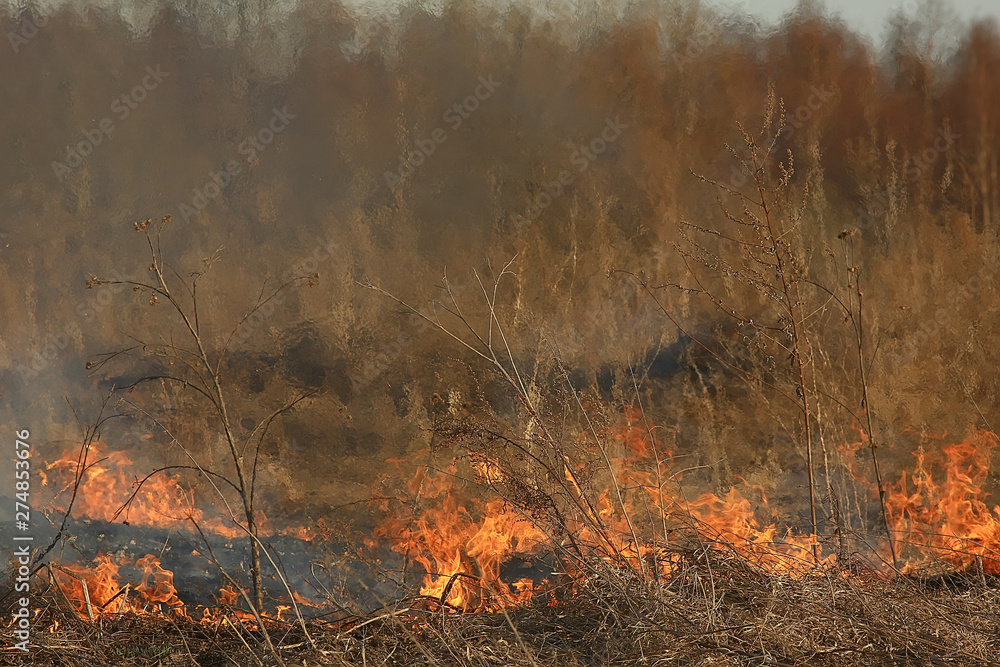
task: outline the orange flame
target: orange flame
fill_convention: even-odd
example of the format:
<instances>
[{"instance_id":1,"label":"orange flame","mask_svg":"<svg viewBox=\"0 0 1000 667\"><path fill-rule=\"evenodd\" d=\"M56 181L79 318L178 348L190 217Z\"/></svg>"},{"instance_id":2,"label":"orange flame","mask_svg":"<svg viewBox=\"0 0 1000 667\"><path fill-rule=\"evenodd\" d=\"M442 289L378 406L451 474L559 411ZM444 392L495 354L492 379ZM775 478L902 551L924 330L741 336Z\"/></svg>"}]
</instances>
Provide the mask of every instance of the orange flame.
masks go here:
<instances>
[{"instance_id":1,"label":"orange flame","mask_svg":"<svg viewBox=\"0 0 1000 667\"><path fill-rule=\"evenodd\" d=\"M658 573L668 578L677 558L661 549L672 530L667 523L693 525L704 545L736 552L770 572L800 576L835 563L835 554L823 554L817 535L793 535L773 523L760 522L749 500L733 487L723 497L707 492L689 503L667 483L669 451L658 440L639 409L626 408L623 423L606 433L601 446L615 477L608 476L608 486L586 502L587 521L567 522L578 543L596 549L594 556L624 560L639 570L654 564ZM453 464L443 473L432 477L421 468L410 484L410 493L432 505L408 523L394 517L387 520L378 534L394 537L394 549L421 563L427 572L420 593L440 597L459 609L481 609L491 604L518 604L528 600L537 588L528 578L506 587L496 583L504 561L517 551L527 553L546 542L545 532L497 498L484 502L464 496ZM941 474L935 475L930 454L918 453L916 471L903 477L888 497L887 509L909 572L936 559L965 570L977 562L985 573L1000 574L1000 505L990 509L984 501L990 454L1000 443L995 434L977 429L963 442L941 448ZM497 462L474 454L471 463L481 483L503 484L505 472ZM859 441L840 447L846 469L857 483L865 483L858 464L858 452L869 441L858 427ZM568 459L562 472L572 493L584 497L577 470ZM494 600L483 596L484 582L492 582L494 590L503 590ZM662 517L662 529L649 520L637 528L636 517ZM760 492L763 508L768 504L763 488L744 483Z\"/></svg>"},{"instance_id":2,"label":"orange flame","mask_svg":"<svg viewBox=\"0 0 1000 667\"><path fill-rule=\"evenodd\" d=\"M110 522L124 518L128 524L161 529L175 529L189 520L195 521L202 530L229 538L245 537L246 532L231 522L209 516L196 506L194 491L183 487L179 476L161 472L149 477L132 497L137 481L132 457L125 451L109 451L105 443L96 440L90 447L87 466L77 488L78 450L68 453L49 464L41 476L43 485L49 496L46 506L50 511L65 511L76 486L73 514ZM143 613L163 606L185 616L184 603L178 598L172 571L163 568L157 556L147 555L133 563L142 573L140 582L129 589L121 586L119 572L124 562L102 554L90 565L55 566L54 573L57 583L80 616L87 618L125 612ZM292 526L281 532L306 540L316 537L313 528ZM274 532L269 519L258 511L259 533L264 536ZM224 589L220 593L220 604L229 605L236 603L238 592ZM205 609L204 621L213 620L216 615ZM127 501L128 505L120 518L116 513Z\"/></svg>"},{"instance_id":3,"label":"orange flame","mask_svg":"<svg viewBox=\"0 0 1000 667\"><path fill-rule=\"evenodd\" d=\"M146 480L120 518L115 514L131 497L137 480L133 460L126 451L109 451L105 443L97 441L91 444L88 460L73 506L74 514L111 522L122 518L130 524L156 528L176 528L178 523L192 518L202 528L230 538L240 537L246 533L231 525L225 525L219 518L209 518L195 506L194 492L181 485L179 475L160 473ZM48 464L45 483L53 488L50 510L65 511L75 485L78 463L77 452L72 452Z\"/></svg>"},{"instance_id":4,"label":"orange flame","mask_svg":"<svg viewBox=\"0 0 1000 667\"><path fill-rule=\"evenodd\" d=\"M135 463L126 451L111 450L100 440L91 444L88 456L88 466L84 472L73 506L74 515L111 522L121 520L131 525L155 528L177 528L179 523L193 520L202 530L232 539L244 537L248 534L231 521L209 516L196 506L194 491L183 486L180 475L161 472L147 478L132 499L133 491L140 480L135 475ZM71 451L47 465L43 483L50 488L51 497L46 509L65 512L76 483L76 472L78 468L78 451ZM314 539L317 535L310 526L289 526L278 533L307 541ZM263 511L258 509L256 515L259 536L274 534L275 529ZM128 502L121 516L116 514Z\"/></svg>"},{"instance_id":5,"label":"orange flame","mask_svg":"<svg viewBox=\"0 0 1000 667\"><path fill-rule=\"evenodd\" d=\"M420 594L437 598L455 608L467 610L493 604L515 604L528 598L531 593L530 580L521 580L512 586L498 584L503 564L513 553L531 551L545 536L525 517L506 506L501 499L493 499L479 507L472 499L465 499L454 481L457 466L453 463L447 470L432 476L422 468L410 483L411 492L434 504L418 518L408 523L398 519L390 519L378 529L378 536L394 536L393 550L417 560L426 572ZM497 468L489 462L480 461L477 466L485 476L497 474Z\"/></svg>"},{"instance_id":6,"label":"orange flame","mask_svg":"<svg viewBox=\"0 0 1000 667\"><path fill-rule=\"evenodd\" d=\"M173 573L163 568L158 557L152 555L146 555L136 562L137 567L143 568L143 574L140 584L134 589L149 601L155 603L162 603L171 608L182 608L185 604L180 601L173 583Z\"/></svg>"},{"instance_id":7,"label":"orange flame","mask_svg":"<svg viewBox=\"0 0 1000 667\"><path fill-rule=\"evenodd\" d=\"M146 605L162 603L184 615L184 605L177 596L173 583L173 573L163 568L156 556L146 555L134 564L143 571L140 583L131 589L120 582L121 561L117 562L106 554L99 554L90 566L76 564L55 566L52 571L57 584L78 615L84 618L96 618L112 614L146 611Z\"/></svg>"},{"instance_id":8,"label":"orange flame","mask_svg":"<svg viewBox=\"0 0 1000 667\"><path fill-rule=\"evenodd\" d=\"M914 572L936 561L944 561L959 570L966 570L978 562L987 574L1000 574L1000 506L987 507L983 485L990 471L990 455L1000 444L997 434L975 428L961 443L945 445L939 455L919 451L915 453L916 467L912 473L902 475L898 484L888 493L886 507L898 543L897 552L906 554L908 560L903 569L908 572ZM943 482L935 481L941 477L941 471L944 475Z\"/></svg>"},{"instance_id":9,"label":"orange flame","mask_svg":"<svg viewBox=\"0 0 1000 667\"><path fill-rule=\"evenodd\" d=\"M640 409L626 408L623 423L607 433L605 448L617 481L581 505L588 519L566 520L577 543L595 549L594 556L624 560L640 571L654 563L660 575L669 576L677 558L660 550L672 529L645 524L637 528L632 518L660 512L676 527L679 522L694 526L706 544L739 552L773 571L796 574L812 571L817 565L813 556L814 536L780 536L776 524L761 525L748 501L734 487L723 497L707 493L689 504L667 485L669 450L660 442ZM544 531L498 498L483 502L466 496L459 483L454 460L444 472L431 476L422 467L409 484L410 494L430 506L410 522L391 516L380 528L377 535L392 537L394 550L420 563L427 572L420 593L440 598L459 609L470 610L524 603L538 589L530 579L522 579L511 585L497 583L505 561L517 552L530 554L548 541ZM497 462L475 454L469 460L481 483L496 485L505 481L505 472ZM570 492L584 498L577 470L567 458L563 471ZM827 555L819 564L830 564L835 556ZM483 595L487 588L493 595Z\"/></svg>"},{"instance_id":10,"label":"orange flame","mask_svg":"<svg viewBox=\"0 0 1000 667\"><path fill-rule=\"evenodd\" d=\"M57 583L78 614L83 618L96 617L107 614L120 613L129 610L130 606L127 595L120 594L123 588L119 582L119 565L106 555L100 554L93 561L98 564L94 567L79 565L60 566L52 570Z\"/></svg>"},{"instance_id":11,"label":"orange flame","mask_svg":"<svg viewBox=\"0 0 1000 667\"><path fill-rule=\"evenodd\" d=\"M619 432L614 434L614 438L623 442L631 456L640 459L653 459L654 453L658 453L661 459L670 458L671 454L670 450L663 447L656 435L655 429L648 423L642 410L631 406L625 406L624 411L626 422L625 426L620 428Z\"/></svg>"}]
</instances>

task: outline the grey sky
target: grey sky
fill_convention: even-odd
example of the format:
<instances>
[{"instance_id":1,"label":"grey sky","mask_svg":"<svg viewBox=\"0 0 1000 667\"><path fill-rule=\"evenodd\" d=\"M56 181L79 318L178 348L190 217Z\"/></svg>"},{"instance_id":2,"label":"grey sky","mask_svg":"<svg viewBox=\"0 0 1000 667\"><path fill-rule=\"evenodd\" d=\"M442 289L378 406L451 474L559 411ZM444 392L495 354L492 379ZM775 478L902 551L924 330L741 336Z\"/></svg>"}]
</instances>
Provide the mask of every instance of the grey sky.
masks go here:
<instances>
[{"instance_id":1,"label":"grey sky","mask_svg":"<svg viewBox=\"0 0 1000 667\"><path fill-rule=\"evenodd\" d=\"M828 0L824 3L816 3L825 6L829 14L839 15L849 26L866 34L880 42L885 32L887 19L901 10L907 15L912 17L930 4L940 5L936 11L955 15L965 23L975 18L989 16L1000 17L1000 3L996 0L953 0L944 2L930 3L925 0ZM725 6L735 6L768 22L774 22L797 5L797 0L732 0L726 1L720 0L717 4Z\"/></svg>"}]
</instances>

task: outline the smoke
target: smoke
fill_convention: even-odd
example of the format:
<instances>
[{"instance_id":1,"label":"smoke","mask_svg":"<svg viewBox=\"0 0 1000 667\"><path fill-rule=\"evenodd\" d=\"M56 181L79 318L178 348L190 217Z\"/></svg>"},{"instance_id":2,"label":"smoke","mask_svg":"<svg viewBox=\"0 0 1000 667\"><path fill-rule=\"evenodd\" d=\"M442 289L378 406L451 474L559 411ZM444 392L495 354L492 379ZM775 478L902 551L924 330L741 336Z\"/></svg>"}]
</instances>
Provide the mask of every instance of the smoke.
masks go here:
<instances>
[{"instance_id":1,"label":"smoke","mask_svg":"<svg viewBox=\"0 0 1000 667\"><path fill-rule=\"evenodd\" d=\"M747 183L724 145L740 143L736 122L759 126L770 86L783 101L787 125L777 148L795 153L796 185L809 184L811 198L802 236L817 271L833 282L842 278L820 258L844 228L859 229L871 325L879 331L873 371L885 435L919 423L959 430L980 420L970 401L991 406L998 385L987 369L996 316L979 307L995 298L1000 47L995 24L945 25L956 36L951 49L931 49L932 19L893 24L885 51L807 6L766 30L740 7L719 11L695 2L545 4L511 3L306 3L7 3L2 21L9 44L0 51L0 132L7 158L0 165L0 296L5 420L56 439L76 437L70 403L89 415L102 393L144 374L137 364L90 376L84 362L137 338L156 341L182 332L177 321L127 290L86 290L87 277L143 277L149 257L132 221L172 215L163 250L181 278L212 264L202 283L202 311L211 344L219 347L262 289L298 275L319 274L315 286L297 285L237 329L228 370L248 412L296 388L318 389L310 407L292 415L266 453L272 503L311 509L365 497L377 462L423 447L435 395L456 409L476 396L459 350L422 321L357 284L370 280L422 309L442 313L440 283L445 273L473 321L488 321L473 268L486 277L516 255L515 274L499 294L516 355L526 368L539 364L538 348L558 351L581 380L611 390L622 364L686 369L649 382L663 420L678 426L683 446L707 460L730 457L711 482L725 486L744 464L771 481L801 474L802 463L785 436L770 438L734 410L749 399L726 373L703 374L674 327L617 269L640 270L655 284L685 279L686 267L674 249L681 217L703 222L718 214L714 190L691 177L692 170L741 189ZM666 301L695 330L711 335L721 316L712 304L671 292ZM185 406L173 387L146 396L149 405ZM730 402L703 413L707 393ZM947 393L927 391L946 377Z\"/></svg>"}]
</instances>

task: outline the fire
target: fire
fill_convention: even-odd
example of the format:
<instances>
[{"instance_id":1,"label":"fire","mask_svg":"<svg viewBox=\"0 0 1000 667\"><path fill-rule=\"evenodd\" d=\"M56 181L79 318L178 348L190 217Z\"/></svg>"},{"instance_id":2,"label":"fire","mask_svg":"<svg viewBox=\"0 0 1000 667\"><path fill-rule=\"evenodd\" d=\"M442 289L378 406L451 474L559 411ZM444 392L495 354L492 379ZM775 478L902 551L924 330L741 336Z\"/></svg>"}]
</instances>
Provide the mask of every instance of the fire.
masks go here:
<instances>
[{"instance_id":1,"label":"fire","mask_svg":"<svg viewBox=\"0 0 1000 667\"><path fill-rule=\"evenodd\" d=\"M654 566L656 575L670 578L677 556L664 548L679 528L693 529L701 545L737 553L770 573L801 577L836 562L836 554L824 553L817 535L796 535L772 522L761 522L756 516L768 506L764 488L743 483L761 496L757 511L737 487L720 496L709 492L688 502L675 487L670 451L649 427L640 409L626 408L622 422L608 429L598 446L614 474L607 473L607 486L581 505L591 520L569 519L565 523L579 545L592 550L591 556L626 563L638 571ZM394 538L393 549L421 564L426 573L420 593L440 598L458 609L471 610L524 603L540 588L528 578L509 584L498 584L504 563L514 554L531 554L548 543L546 531L499 498L479 502L465 493L454 460L445 471L431 476L423 467L409 484L410 495L429 506L408 523L395 516L387 520L378 534ZM991 452L1000 445L1000 439L989 431L974 430L964 442L945 446L935 455L918 452L916 470L904 476L888 497L887 508L898 542L897 552L906 555L904 571L911 572L928 563L941 560L960 571L976 565L988 574L1000 574L1000 505L990 509L984 499ZM475 453L468 460L480 483L491 486L504 485L506 472L498 462ZM866 483L858 465L857 452L868 443L862 431L858 442L840 447L849 475L860 484ZM583 497L580 479L584 468L567 460L561 471L571 492Z\"/></svg>"},{"instance_id":2,"label":"fire","mask_svg":"<svg viewBox=\"0 0 1000 667\"><path fill-rule=\"evenodd\" d=\"M992 432L974 428L962 442L946 445L937 453L915 452L916 466L912 473L903 475L887 496L887 510L898 544L897 551L906 554L909 559L903 569L908 572L914 572L936 561L942 561L959 570L966 570L980 562L984 573L1000 575L1000 506L989 507L984 500L986 496L983 485L989 474L991 453L1000 445L1000 439Z\"/></svg>"},{"instance_id":3,"label":"fire","mask_svg":"<svg viewBox=\"0 0 1000 667\"><path fill-rule=\"evenodd\" d=\"M629 455L637 459L646 459L653 458L654 454L658 454L660 459L671 458L671 451L665 448L656 435L655 429L648 423L641 409L625 405L624 412L626 423L612 437L623 442Z\"/></svg>"},{"instance_id":4,"label":"fire","mask_svg":"<svg viewBox=\"0 0 1000 667\"><path fill-rule=\"evenodd\" d=\"M183 486L179 475L161 471L145 479L139 489L133 458L125 451L110 450L104 442L96 441L91 444L87 459L88 463L77 488L78 450L71 451L47 465L41 476L48 502L44 504L49 511L64 512L75 492L72 514L102 521L123 521L130 525L162 529L190 529L189 522L193 520L204 531L232 539L244 538L246 533L231 522L210 516L196 506L194 491ZM89 564L53 565L54 581L82 618L95 619L108 614L143 613L160 610L186 615L185 605L177 595L173 572L163 567L159 557L150 554L132 561L100 554ZM316 537L313 528L291 526L281 533L307 540ZM220 591L219 600L222 605L237 605L239 593L228 587ZM121 570L126 566L133 566L140 571L139 581L122 584ZM260 512L258 516L261 537L275 532L269 520ZM205 609L203 622L213 621L218 614ZM228 610L246 620L254 617L235 610Z\"/></svg>"},{"instance_id":5,"label":"fire","mask_svg":"<svg viewBox=\"0 0 1000 667\"><path fill-rule=\"evenodd\" d=\"M184 603L180 601L173 583L173 573L161 566L160 559L152 555L147 555L137 560L136 565L144 570L140 584L134 589L147 600L154 603L161 603L172 608L183 607Z\"/></svg>"},{"instance_id":6,"label":"fire","mask_svg":"<svg viewBox=\"0 0 1000 667\"><path fill-rule=\"evenodd\" d=\"M131 563L125 559L117 559L105 554L100 554L89 564L54 565L51 569L55 583L76 613L83 619L95 620L117 614L154 614L166 611L189 619L186 605L178 596L178 592L174 585L174 573L164 567L157 556L149 554ZM202 608L199 622L206 625L229 622L229 616L238 619L242 624L252 627L256 622L256 617L251 613L231 607L238 605L242 592L228 585L218 591L216 598L218 606L212 609ZM121 570L129 564L140 570L138 583L123 583ZM277 604L276 608L278 620L292 608L288 605ZM296 602L300 605L318 606L293 591Z\"/></svg>"},{"instance_id":7,"label":"fire","mask_svg":"<svg viewBox=\"0 0 1000 667\"><path fill-rule=\"evenodd\" d=\"M521 579L509 586L499 583L504 563L517 552L529 552L545 539L544 534L525 517L495 498L480 506L471 499L464 498L454 479L457 472L457 465L453 463L448 469L433 476L422 468L410 483L410 491L433 504L418 518L408 523L395 518L382 525L377 533L381 536L394 536L393 550L417 560L426 572L420 594L437 598L457 609L476 609L493 604L516 604L531 596L531 579ZM494 464L480 460L476 467L486 476L500 473Z\"/></svg>"},{"instance_id":8,"label":"fire","mask_svg":"<svg viewBox=\"0 0 1000 667\"><path fill-rule=\"evenodd\" d=\"M153 555L144 556L135 562L135 566L142 570L141 582L134 587L122 584L120 570L125 563L105 554L99 554L90 565L71 564L54 566L52 570L55 582L74 609L82 618L95 619L103 616L128 612L144 612L149 607L158 608L159 603L184 615L184 604L177 596L173 583L173 573L162 567L159 558Z\"/></svg>"},{"instance_id":9,"label":"fire","mask_svg":"<svg viewBox=\"0 0 1000 667\"><path fill-rule=\"evenodd\" d=\"M219 604L225 606L232 606L238 602L241 592L235 589L230 585L228 585L219 590L217 598Z\"/></svg>"},{"instance_id":10,"label":"fire","mask_svg":"<svg viewBox=\"0 0 1000 667\"><path fill-rule=\"evenodd\" d=\"M107 614L121 613L129 609L129 599L119 581L120 564L115 563L108 555L100 554L94 559L96 566L92 567L77 565L58 566L52 570L57 583L76 612L83 618L94 618Z\"/></svg>"},{"instance_id":11,"label":"fire","mask_svg":"<svg viewBox=\"0 0 1000 667\"><path fill-rule=\"evenodd\" d=\"M606 462L597 472L563 455L556 471L565 481L564 492L578 495L580 511L563 524L586 558L597 558L669 579L677 564L677 553L667 548L676 534L694 535L700 546L734 552L772 573L799 577L834 563L834 554L822 555L816 535L792 535L776 523L757 519L768 502L763 488L743 482L761 501L753 503L735 487L720 495L705 493L691 501L679 492L670 451L639 409L628 408L619 423L609 426L597 442L577 441L592 460ZM530 577L506 577L509 564L518 559L534 557L553 547L551 529L498 496L483 501L473 494L457 459L437 473L421 467L407 487L422 508L413 518L390 517L376 530L376 536L392 539L392 549L423 567L422 593L457 611L482 611L524 604L546 587ZM914 469L888 488L887 511L904 572L915 573L939 562L958 572L976 568L987 574L1000 575L1000 505L988 506L986 486L992 453L1000 446L1000 438L988 431L975 429L961 442L916 451ZM101 554L89 565L54 566L51 574L77 613L83 618L160 609L187 614L174 585L174 575L152 554L134 562L141 574L139 582L122 585L121 568L130 563ZM97 444L74 506L80 514L110 521L132 493L131 457ZM173 527L189 518L220 534L237 537L243 533L205 516L176 476L161 474L147 481L149 491L135 496L128 519L135 524L156 527ZM467 457L468 468L479 484L499 489L512 482L501 462L481 453ZM47 480L59 504L70 490L78 462L72 455L49 464ZM856 453L868 442L862 432L858 442L840 447L851 478L864 485ZM218 605L224 609L238 604L241 592L228 586L218 592ZM571 564L562 564L563 576L584 576ZM221 617L205 609L203 622L217 621ZM293 592L298 604L310 604L307 599ZM279 619L289 608L278 607ZM246 613L230 610L246 620Z\"/></svg>"},{"instance_id":12,"label":"fire","mask_svg":"<svg viewBox=\"0 0 1000 667\"><path fill-rule=\"evenodd\" d=\"M111 450L100 440L91 444L86 468L73 504L73 515L111 522L120 520L131 525L164 529L175 529L185 522L194 521L202 530L232 539L246 537L246 532L229 521L208 515L195 504L195 492L182 484L180 475L159 472L144 480L133 498L138 481L133 458L125 451ZM78 465L78 451L72 450L47 465L43 482L50 490L51 497L46 507L51 511L65 511L74 490ZM317 533L309 526L291 526L277 532L261 509L256 511L259 535L265 536L277 533L308 541L314 539Z\"/></svg>"},{"instance_id":13,"label":"fire","mask_svg":"<svg viewBox=\"0 0 1000 667\"><path fill-rule=\"evenodd\" d=\"M687 507L692 516L704 526L702 532L716 541L719 548L730 548L769 571L795 575L809 572L817 565L833 565L834 556L829 554L816 563L813 555L814 535L796 536L787 534L778 539L779 527L774 523L761 525L751 507L751 503L734 487L723 498L707 492ZM762 502L766 508L766 496Z\"/></svg>"},{"instance_id":14,"label":"fire","mask_svg":"<svg viewBox=\"0 0 1000 667\"><path fill-rule=\"evenodd\" d=\"M181 484L179 475L159 473L146 480L133 499L129 502L137 481L134 462L126 451L109 450L105 443L98 441L91 444L88 460L73 506L74 515L111 522L121 519L132 525L156 528L175 528L182 522L192 519L204 529L232 539L246 534L237 527L224 524L221 519L207 517L195 504L194 491L187 489ZM47 464L45 484L51 488L52 497L49 510L65 511L73 492L78 464L78 452L72 452ZM120 518L118 512L128 501L128 505Z\"/></svg>"},{"instance_id":15,"label":"fire","mask_svg":"<svg viewBox=\"0 0 1000 667\"><path fill-rule=\"evenodd\" d=\"M639 570L654 562L658 575L669 576L676 561L673 555L661 553L671 531L681 525L693 526L707 544L737 551L772 570L795 574L814 570L813 536L779 536L776 524L762 525L756 518L750 502L735 488L722 497L707 493L688 503L667 484L671 455L639 409L627 408L622 422L604 437L618 490L605 489L581 505L591 520L567 519L566 523L577 543L593 550L592 556L626 562ZM479 610L525 603L540 588L528 577L508 584L499 582L504 564L517 554L535 554L550 541L544 529L498 497L480 502L463 490L456 460L444 470L432 476L422 467L409 484L409 493L427 507L410 521L391 516L378 530L378 536L391 537L393 549L422 565L426 573L420 592L463 610ZM505 483L507 475L497 461L475 453L468 460L480 483L493 486ZM566 459L562 472L570 491L583 499L585 492L580 483L582 469ZM671 528L662 529L648 521L638 526L631 517L646 517L661 513ZM827 556L820 564L830 564L834 556Z\"/></svg>"}]
</instances>

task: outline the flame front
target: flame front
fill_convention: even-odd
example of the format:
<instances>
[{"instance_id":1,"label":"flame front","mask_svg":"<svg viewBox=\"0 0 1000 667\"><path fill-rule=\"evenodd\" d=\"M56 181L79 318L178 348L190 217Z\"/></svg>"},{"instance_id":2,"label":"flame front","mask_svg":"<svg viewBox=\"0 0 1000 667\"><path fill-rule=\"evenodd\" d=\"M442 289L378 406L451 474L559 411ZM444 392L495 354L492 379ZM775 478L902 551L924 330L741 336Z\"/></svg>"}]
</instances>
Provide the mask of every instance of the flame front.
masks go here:
<instances>
[{"instance_id":1,"label":"flame front","mask_svg":"<svg viewBox=\"0 0 1000 667\"><path fill-rule=\"evenodd\" d=\"M51 569L56 583L77 614L84 618L96 618L107 615L128 612L139 613L157 609L160 603L184 615L184 604L178 597L173 582L173 573L162 567L159 558L153 555L144 556L135 562L135 566L142 570L141 582L133 588L121 583L120 571L124 562L100 553L89 566L80 564L56 565Z\"/></svg>"},{"instance_id":2,"label":"flame front","mask_svg":"<svg viewBox=\"0 0 1000 667\"><path fill-rule=\"evenodd\" d=\"M134 461L126 451L109 450L105 443L98 441L91 444L88 459L89 463L85 470L73 504L74 515L111 522L122 519L133 525L155 528L177 528L180 522L194 520L202 529L230 538L237 538L245 534L242 530L215 517L207 517L195 504L194 491L182 486L179 475L158 473L146 479L132 498L137 481ZM76 453L69 453L47 465L46 485L50 487L51 499L48 509L58 511L65 510L73 494L79 462Z\"/></svg>"},{"instance_id":3,"label":"flame front","mask_svg":"<svg viewBox=\"0 0 1000 667\"><path fill-rule=\"evenodd\" d=\"M123 521L131 525L163 529L177 529L185 522L195 522L201 530L231 539L246 537L247 533L231 520L209 515L196 506L194 490L183 486L180 475L159 471L140 481L136 476L135 463L126 451L110 449L102 441L95 441L89 446L88 461L75 496L76 472L80 464L77 452L69 452L47 465L43 481L50 496L45 508L51 511L65 511L72 498L74 515L110 522ZM276 533L308 541L315 538L315 530L306 526L289 526L277 532L263 510L257 509L255 513L259 536L266 536Z\"/></svg>"},{"instance_id":4,"label":"flame front","mask_svg":"<svg viewBox=\"0 0 1000 667\"><path fill-rule=\"evenodd\" d=\"M693 532L701 546L734 552L772 573L800 576L836 562L833 553L814 557L820 547L816 535L790 535L774 523L760 522L750 500L734 487L721 496L709 492L688 501L670 481L679 479L669 451L638 409L627 409L621 423L608 428L598 443L580 445L601 451L608 465L603 477L564 456L560 471L569 493L588 498L578 514L563 525L586 558L599 558L669 578L677 562L677 553L669 549L673 535ZM476 486L462 478L457 460L437 473L421 467L408 485L409 494L423 508L410 519L390 515L375 533L392 541L392 549L424 568L421 594L460 611L492 610L526 603L542 588L530 577L505 577L505 568L514 558L540 556L553 547L552 528L498 496L482 501L468 491ZM1000 576L1000 506L988 506L984 486L990 472L990 457L1000 444L994 433L976 428L961 442L917 450L915 467L887 489L886 508L902 571L915 574L942 563L953 571L975 570ZM121 585L120 571L125 562L102 554L90 565L53 566L53 578L81 617L165 609L186 614L170 573L153 554L136 560L142 578L133 588ZM219 534L237 536L242 534L204 516L177 478L165 475L133 502L129 520L140 525L170 528L189 517ZM99 463L88 468L75 505L80 513L109 521L132 492L127 471L132 462L125 452L104 452L103 445L96 450ZM511 481L501 463L482 454L468 458L478 484L499 488ZM48 483L57 491L68 492L77 461L69 456L49 465ZM839 447L852 480L865 484L856 456L868 441L863 436L855 443ZM228 587L218 593L222 607L236 604L240 592ZM561 563L562 576L584 576L570 563ZM767 507L764 489L746 484L761 496L759 506ZM595 480L605 480L607 487L594 489ZM216 618L206 610L205 621Z\"/></svg>"},{"instance_id":5,"label":"flame front","mask_svg":"<svg viewBox=\"0 0 1000 667\"><path fill-rule=\"evenodd\" d=\"M734 487L721 496L709 492L688 501L668 482L681 476L671 470L672 457L638 408L626 408L623 423L609 429L600 443L609 464L608 488L595 490L585 509L594 521L567 520L565 524L578 544L590 549L589 556L627 563L638 571L654 567L656 576L671 577L677 555L666 548L673 535L692 528L700 544L735 553L773 574L803 576L836 563L836 554L824 552L819 536L792 534L775 523L760 522L750 500ZM410 495L429 507L407 522L391 516L378 532L393 539L393 549L422 565L426 573L420 593L436 597L461 610L479 610L524 603L539 589L527 578L511 586L497 583L505 562L517 554L531 554L553 545L545 529L498 498L480 502L466 494L454 461L445 471L432 476L422 468L409 484ZM905 572L914 572L932 562L942 562L959 571L975 566L990 574L1000 574L1000 506L988 507L983 486L989 472L990 455L1000 441L991 431L975 430L964 442L943 446L935 457L918 452L916 470L902 478L887 496L887 511ZM479 454L469 460L480 482L492 486L505 482L503 467ZM865 485L856 455L868 442L863 436L856 443L839 447L852 480ZM569 490L583 498L580 477L583 467L575 467L567 460L562 472ZM761 496L760 507L768 507L764 489L746 484Z\"/></svg>"},{"instance_id":6,"label":"flame front","mask_svg":"<svg viewBox=\"0 0 1000 667\"><path fill-rule=\"evenodd\" d=\"M42 501L48 511L65 512L71 500L73 515L107 522L122 521L134 526L161 529L190 529L192 520L203 532L231 539L243 538L247 533L232 522L208 515L196 506L194 491L183 486L179 475L160 472L146 478L138 489L134 460L126 451L109 450L105 443L96 440L89 447L86 466L77 486L77 471L80 467L79 451L69 451L46 466L41 476L47 499ZM55 564L52 569L55 582L78 614L85 619L126 612L147 613L165 608L186 616L185 606L177 594L173 572L163 567L159 558L151 554L132 560L100 554L89 564ZM315 537L312 528L291 526L280 532L305 540ZM121 570L127 566L140 570L139 581L127 586L122 583ZM222 605L236 604L239 593L227 588L219 592ZM275 531L266 516L258 512L258 523L262 537ZM214 621L217 615L205 609L204 621ZM254 617L230 609L246 621L254 622Z\"/></svg>"}]
</instances>

